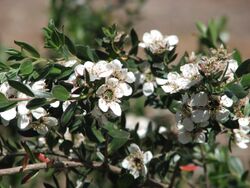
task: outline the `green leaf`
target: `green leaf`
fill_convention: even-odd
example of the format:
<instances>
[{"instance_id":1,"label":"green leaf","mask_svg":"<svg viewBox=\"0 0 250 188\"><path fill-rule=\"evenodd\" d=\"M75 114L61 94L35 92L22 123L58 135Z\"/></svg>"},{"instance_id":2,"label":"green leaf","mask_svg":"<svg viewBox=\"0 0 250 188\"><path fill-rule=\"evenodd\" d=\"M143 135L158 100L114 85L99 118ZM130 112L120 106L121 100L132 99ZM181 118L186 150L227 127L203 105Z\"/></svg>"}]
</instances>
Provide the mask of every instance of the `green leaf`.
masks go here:
<instances>
[{"instance_id":1,"label":"green leaf","mask_svg":"<svg viewBox=\"0 0 250 188\"><path fill-rule=\"evenodd\" d=\"M8 80L9 85L19 91L29 96L34 97L34 93L32 92L31 88L27 86L21 82L13 80Z\"/></svg>"},{"instance_id":2,"label":"green leaf","mask_svg":"<svg viewBox=\"0 0 250 188\"><path fill-rule=\"evenodd\" d=\"M65 35L64 34L65 40L65 45L66 45L68 49L71 54L76 55L76 49L73 42L70 40L70 38Z\"/></svg>"},{"instance_id":3,"label":"green leaf","mask_svg":"<svg viewBox=\"0 0 250 188\"><path fill-rule=\"evenodd\" d=\"M108 134L112 137L115 138L119 138L123 139L123 138L128 140L130 135L128 132L120 129L117 129L116 126L115 128L113 124L108 124L103 127L103 128L107 130L108 130Z\"/></svg>"},{"instance_id":4,"label":"green leaf","mask_svg":"<svg viewBox=\"0 0 250 188\"><path fill-rule=\"evenodd\" d=\"M101 130L96 128L97 127L93 126L91 128L93 133L99 142L102 143L106 140L105 139L101 132Z\"/></svg>"},{"instance_id":5,"label":"green leaf","mask_svg":"<svg viewBox=\"0 0 250 188\"><path fill-rule=\"evenodd\" d=\"M111 154L113 153L123 146L128 140L127 138L113 138L109 145L108 146L108 153Z\"/></svg>"},{"instance_id":6,"label":"green leaf","mask_svg":"<svg viewBox=\"0 0 250 188\"><path fill-rule=\"evenodd\" d=\"M0 62L0 71L8 71L10 68L8 65L2 62Z\"/></svg>"},{"instance_id":7,"label":"green leaf","mask_svg":"<svg viewBox=\"0 0 250 188\"><path fill-rule=\"evenodd\" d=\"M63 126L67 125L70 121L74 115L75 111L77 106L76 103L71 103L63 113L61 117L60 121L62 125Z\"/></svg>"},{"instance_id":8,"label":"green leaf","mask_svg":"<svg viewBox=\"0 0 250 188\"><path fill-rule=\"evenodd\" d=\"M38 175L39 171L40 170L35 170L30 172L22 179L21 184L25 184L26 183L30 180L34 178Z\"/></svg>"},{"instance_id":9,"label":"green leaf","mask_svg":"<svg viewBox=\"0 0 250 188\"><path fill-rule=\"evenodd\" d=\"M52 91L53 97L54 97L59 100L61 101L65 101L70 97L70 93L68 92L66 88L60 85L56 85L58 86L53 87Z\"/></svg>"},{"instance_id":10,"label":"green leaf","mask_svg":"<svg viewBox=\"0 0 250 188\"><path fill-rule=\"evenodd\" d=\"M242 77L240 82L242 86L246 89L250 88L250 73L246 74L245 73Z\"/></svg>"},{"instance_id":11,"label":"green leaf","mask_svg":"<svg viewBox=\"0 0 250 188\"><path fill-rule=\"evenodd\" d=\"M35 109L44 105L48 102L47 101L45 98L34 98L36 99L32 99L31 102L30 100L26 106L28 109Z\"/></svg>"},{"instance_id":12,"label":"green leaf","mask_svg":"<svg viewBox=\"0 0 250 188\"><path fill-rule=\"evenodd\" d=\"M242 61L241 55L239 51L240 50L235 49L232 51L234 51L233 56L232 54L233 59L237 61L239 65L240 64L242 63Z\"/></svg>"},{"instance_id":13,"label":"green leaf","mask_svg":"<svg viewBox=\"0 0 250 188\"><path fill-rule=\"evenodd\" d=\"M242 75L250 73L250 59L245 60L243 63L241 63L235 73L238 77L241 77Z\"/></svg>"},{"instance_id":14,"label":"green leaf","mask_svg":"<svg viewBox=\"0 0 250 188\"><path fill-rule=\"evenodd\" d=\"M132 47L129 52L129 54L134 55L136 55L138 51L138 46L139 40L136 32L133 28L130 32L130 36L132 45Z\"/></svg>"},{"instance_id":15,"label":"green leaf","mask_svg":"<svg viewBox=\"0 0 250 188\"><path fill-rule=\"evenodd\" d=\"M27 60L23 62L20 66L19 70L21 75L28 75L32 73L33 71L33 66L32 61L28 60Z\"/></svg>"},{"instance_id":16,"label":"green leaf","mask_svg":"<svg viewBox=\"0 0 250 188\"><path fill-rule=\"evenodd\" d=\"M245 97L248 93L248 92L244 90L244 89L241 85L237 84L232 83L234 84L229 84L227 85L227 89L233 93L234 95L240 99Z\"/></svg>"},{"instance_id":17,"label":"green leaf","mask_svg":"<svg viewBox=\"0 0 250 188\"><path fill-rule=\"evenodd\" d=\"M196 27L199 31L202 36L202 37L206 37L207 28L206 25L201 22L197 21L199 22L196 22Z\"/></svg>"},{"instance_id":18,"label":"green leaf","mask_svg":"<svg viewBox=\"0 0 250 188\"><path fill-rule=\"evenodd\" d=\"M39 58L40 56L40 55L36 50L35 48L28 44L24 42L16 41L14 41L15 44L19 46L23 49L30 53L32 56Z\"/></svg>"},{"instance_id":19,"label":"green leaf","mask_svg":"<svg viewBox=\"0 0 250 188\"><path fill-rule=\"evenodd\" d=\"M208 34L214 47L215 47L217 46L217 42L218 36L217 26L214 20L211 20L208 25Z\"/></svg>"},{"instance_id":20,"label":"green leaf","mask_svg":"<svg viewBox=\"0 0 250 188\"><path fill-rule=\"evenodd\" d=\"M14 107L17 103L18 102L13 101L9 101L5 96L4 94L0 93L0 112L3 112Z\"/></svg>"},{"instance_id":21,"label":"green leaf","mask_svg":"<svg viewBox=\"0 0 250 188\"><path fill-rule=\"evenodd\" d=\"M76 47L76 56L80 59L85 61L89 61L96 62L98 61L98 57L94 50L93 51L90 47L86 46L78 45Z\"/></svg>"},{"instance_id":22,"label":"green leaf","mask_svg":"<svg viewBox=\"0 0 250 188\"><path fill-rule=\"evenodd\" d=\"M21 144L26 152L29 156L30 159L32 163L35 163L36 162L36 158L31 150L25 141L22 141Z\"/></svg>"},{"instance_id":23,"label":"green leaf","mask_svg":"<svg viewBox=\"0 0 250 188\"><path fill-rule=\"evenodd\" d=\"M244 169L242 164L240 160L241 159L239 159L235 157L230 157L228 161L228 166L231 173L240 178L243 174L244 173Z\"/></svg>"}]
</instances>

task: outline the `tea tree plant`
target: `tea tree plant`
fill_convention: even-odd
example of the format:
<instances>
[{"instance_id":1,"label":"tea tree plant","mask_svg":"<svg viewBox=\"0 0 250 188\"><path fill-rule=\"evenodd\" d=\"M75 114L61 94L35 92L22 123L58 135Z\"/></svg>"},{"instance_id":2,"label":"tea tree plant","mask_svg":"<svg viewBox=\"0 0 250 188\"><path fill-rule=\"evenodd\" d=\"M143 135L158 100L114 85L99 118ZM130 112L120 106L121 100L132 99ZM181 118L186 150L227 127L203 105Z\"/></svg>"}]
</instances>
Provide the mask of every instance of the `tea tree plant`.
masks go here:
<instances>
[{"instance_id":1,"label":"tea tree plant","mask_svg":"<svg viewBox=\"0 0 250 188\"><path fill-rule=\"evenodd\" d=\"M179 40L176 35L163 35L160 31L152 30L139 37L133 28L129 33L120 32L115 25L102 29L103 36L97 40L99 47L92 48L83 44L75 44L51 22L44 30L45 47L56 53L58 58L50 58L42 57L37 50L25 42L15 41L19 49L7 49L8 58L7 62L1 62L0 113L3 131L10 135L1 134L0 144L1 164L0 174L3 187L8 185L19 186L33 179L42 179L45 188L64 187L57 178L63 173L67 187L186 187L245 187L249 186L247 179L247 172L238 158L230 156L228 150L236 146L245 149L250 141L249 136L250 109L249 98L250 60L241 61L238 52L229 52L218 38L220 31L215 24L209 24L208 29L201 34L202 41L211 41L207 44L207 50L196 53L186 54L177 63L175 53ZM148 121L144 134L140 134L140 123L128 121L128 113L133 110L132 100L143 101L144 105L163 110L167 109L176 116L176 125L165 126L154 121ZM224 135L228 140L228 147L223 147L215 143L217 135ZM145 55L138 55L139 48L145 51ZM8 178L14 177L17 181L9 183ZM191 178L197 172L199 179ZM198 23L200 30L206 26ZM47 170L43 178L42 174L44 169Z\"/></svg>"}]
</instances>

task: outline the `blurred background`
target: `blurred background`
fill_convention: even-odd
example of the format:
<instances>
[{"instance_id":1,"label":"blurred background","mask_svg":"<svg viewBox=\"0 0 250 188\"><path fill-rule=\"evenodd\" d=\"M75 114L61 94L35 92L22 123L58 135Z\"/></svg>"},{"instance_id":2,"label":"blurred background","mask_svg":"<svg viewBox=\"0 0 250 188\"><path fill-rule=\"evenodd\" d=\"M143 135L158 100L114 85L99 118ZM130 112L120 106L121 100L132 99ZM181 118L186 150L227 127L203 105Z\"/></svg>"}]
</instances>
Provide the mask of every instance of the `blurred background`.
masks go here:
<instances>
[{"instance_id":1,"label":"blurred background","mask_svg":"<svg viewBox=\"0 0 250 188\"><path fill-rule=\"evenodd\" d=\"M19 1L15 0L0 0L0 10L1 14L0 21L0 45L7 47L14 47L14 39L28 42L42 51L43 47L42 28L47 25L49 19L56 15L55 8L53 11L52 3L59 4L64 1L72 6L84 6L85 3L92 4L92 8L96 10L97 14L101 14L103 20L99 20L99 23L103 21L110 23L117 23L121 25L131 26L131 22L135 28L139 33L140 38L144 32L153 29L158 29L165 34L175 34L179 36L180 42L177 49L180 54L186 50L191 51L196 49L197 41L195 23L197 21L201 21L205 23L212 18L218 18L225 15L228 19L227 29L230 34L230 39L228 44L229 48L237 48L242 53L243 59L250 57L250 52L249 48L250 42L250 24L249 20L250 16L250 0L244 0L237 1L233 0L211 0L207 1L203 0L180 0L176 1L172 0L145 0L142 6L138 6L138 2L143 2L143 0L70 0L67 2L67 0L26 0ZM83 15L79 14L74 15L75 11L65 13L61 13L72 17L76 20L84 21ZM89 27L94 18L90 17L85 27ZM87 7L84 12L93 10ZM129 13L137 15L128 16ZM60 24L64 25L61 19ZM97 25L90 27L96 27Z\"/></svg>"}]
</instances>

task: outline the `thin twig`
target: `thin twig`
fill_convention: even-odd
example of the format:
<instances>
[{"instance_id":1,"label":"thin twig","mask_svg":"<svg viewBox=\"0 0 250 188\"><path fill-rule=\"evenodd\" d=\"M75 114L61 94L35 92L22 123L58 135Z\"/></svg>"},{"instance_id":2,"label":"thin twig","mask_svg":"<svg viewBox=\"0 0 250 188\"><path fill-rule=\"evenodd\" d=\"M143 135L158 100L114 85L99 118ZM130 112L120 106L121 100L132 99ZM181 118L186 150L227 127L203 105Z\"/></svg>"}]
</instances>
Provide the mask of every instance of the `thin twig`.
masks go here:
<instances>
[{"instance_id":1,"label":"thin twig","mask_svg":"<svg viewBox=\"0 0 250 188\"><path fill-rule=\"evenodd\" d=\"M174 170L174 171L171 178L170 183L168 187L169 188L173 188L174 187L175 179L177 175L179 166L179 162L177 162L175 167Z\"/></svg>"},{"instance_id":2,"label":"thin twig","mask_svg":"<svg viewBox=\"0 0 250 188\"><path fill-rule=\"evenodd\" d=\"M52 168L57 169L61 169L70 168L75 167L73 168L82 167L89 167L95 169L102 168L103 166L103 162L96 162L96 161L89 164L85 164L81 162L71 161L54 161L52 164L48 163L41 163L29 164L23 168L23 166L13 167L12 168L0 169L0 176L10 175L33 170L39 170ZM166 188L167 186L151 178L149 178L146 183L146 184L150 185L154 185L154 187L159 188ZM122 170L122 169L116 166L112 165L108 165L108 169L112 172L116 174L120 174Z\"/></svg>"}]
</instances>

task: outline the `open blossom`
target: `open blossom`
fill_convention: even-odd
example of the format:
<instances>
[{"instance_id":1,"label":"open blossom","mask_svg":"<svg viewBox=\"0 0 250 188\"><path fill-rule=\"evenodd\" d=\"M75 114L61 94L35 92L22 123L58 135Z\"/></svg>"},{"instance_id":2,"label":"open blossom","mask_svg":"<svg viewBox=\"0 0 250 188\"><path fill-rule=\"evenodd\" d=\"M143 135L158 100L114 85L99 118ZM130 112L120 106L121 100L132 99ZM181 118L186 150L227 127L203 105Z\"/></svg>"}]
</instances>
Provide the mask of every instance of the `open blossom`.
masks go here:
<instances>
[{"instance_id":1,"label":"open blossom","mask_svg":"<svg viewBox=\"0 0 250 188\"><path fill-rule=\"evenodd\" d=\"M158 85L162 85L161 86L164 91L164 92L169 93L171 94L176 93L181 90L186 88L189 83L189 80L181 76L179 73L175 72L172 72L168 73L166 82L164 83L166 84L162 84L158 82L157 81Z\"/></svg>"},{"instance_id":2,"label":"open blossom","mask_svg":"<svg viewBox=\"0 0 250 188\"><path fill-rule=\"evenodd\" d=\"M48 133L49 129L56 126L57 124L58 126L58 120L56 118L48 116L45 116L38 119L38 120L31 123L31 128L32 128L40 134L42 135L46 135Z\"/></svg>"},{"instance_id":3,"label":"open blossom","mask_svg":"<svg viewBox=\"0 0 250 188\"><path fill-rule=\"evenodd\" d=\"M189 88L198 83L201 79L202 78L199 72L198 64L190 63L188 64L186 64L180 67L180 70L182 74L181 74L184 78L189 80L189 82L187 86L187 88Z\"/></svg>"},{"instance_id":4,"label":"open blossom","mask_svg":"<svg viewBox=\"0 0 250 188\"><path fill-rule=\"evenodd\" d=\"M98 104L99 108L104 112L107 112L109 108L110 109L111 109L115 115L120 116L121 114L121 108L119 104L120 102L119 97L120 99L123 95L123 92L121 88L117 86L119 86L119 80L115 78L109 78L106 82L106 83L100 86L96 92L97 96L99 97Z\"/></svg>"},{"instance_id":5,"label":"open blossom","mask_svg":"<svg viewBox=\"0 0 250 188\"><path fill-rule=\"evenodd\" d=\"M152 153L149 151L145 152L145 153L140 150L139 146L135 144L131 144L128 148L130 155L125 158L122 162L122 167L128 170L129 170L130 174L132 174L136 180L140 175L144 176L146 175L148 170L147 169L146 164L151 161L151 160L153 157Z\"/></svg>"},{"instance_id":6,"label":"open blossom","mask_svg":"<svg viewBox=\"0 0 250 188\"><path fill-rule=\"evenodd\" d=\"M11 108L3 112L0 112L1 121L4 126L5 124L5 126L9 124L9 121L15 118L17 114L16 109L16 107L12 107L14 108ZM14 88L10 87L11 86L7 83L9 82L5 82L0 85L0 92L5 95L6 98L11 98L15 96L16 96L17 92Z\"/></svg>"},{"instance_id":7,"label":"open blossom","mask_svg":"<svg viewBox=\"0 0 250 188\"><path fill-rule=\"evenodd\" d=\"M208 108L207 109L208 101L208 97L206 93L204 92L200 92L195 94L194 94L189 97L188 95L184 95L183 98L183 110L179 112L176 113L176 115L177 127L179 131L178 135L178 139L181 143L186 144L193 141L198 142L204 142L206 137L204 132L199 130L200 131L194 132L196 126L197 127L203 128L209 125L210 112Z\"/></svg>"},{"instance_id":8,"label":"open blossom","mask_svg":"<svg viewBox=\"0 0 250 188\"><path fill-rule=\"evenodd\" d=\"M143 48L145 48L151 51L152 53L157 54L161 53L167 50L167 51L171 51L177 45L179 41L177 36L173 35L168 36L164 36L157 30L152 30L149 32L144 33L143 38L143 42L139 43L139 46Z\"/></svg>"},{"instance_id":9,"label":"open blossom","mask_svg":"<svg viewBox=\"0 0 250 188\"><path fill-rule=\"evenodd\" d=\"M121 67L123 66L122 64L119 60L115 59L108 64L109 70L112 70L111 76L118 79L119 81L119 87L122 89L124 97L125 96L130 96L132 93L132 87L128 84L135 82L135 76L133 72L128 71L128 69L124 68Z\"/></svg>"},{"instance_id":10,"label":"open blossom","mask_svg":"<svg viewBox=\"0 0 250 188\"><path fill-rule=\"evenodd\" d=\"M85 75L85 71L87 71L89 75L90 81L101 80L99 79L107 77L111 75L112 71L108 65L108 62L102 60L95 63L88 61L83 64L77 65L75 68L75 75L78 76L83 76Z\"/></svg>"}]
</instances>

